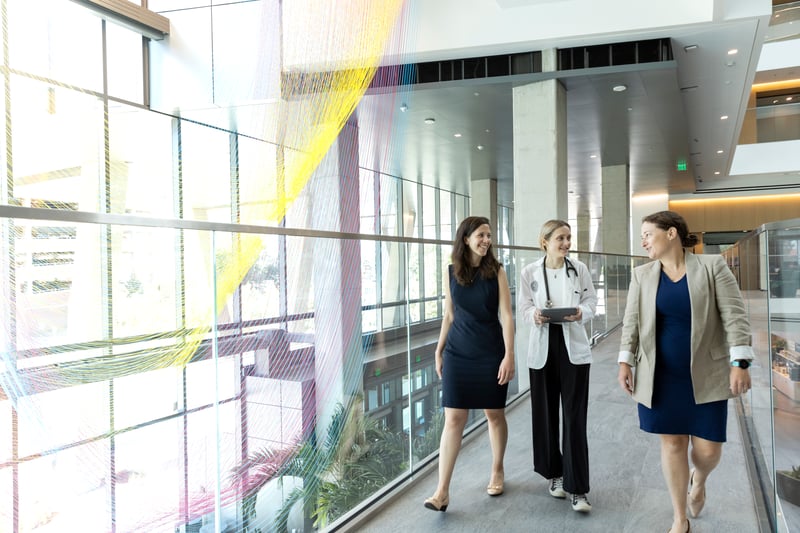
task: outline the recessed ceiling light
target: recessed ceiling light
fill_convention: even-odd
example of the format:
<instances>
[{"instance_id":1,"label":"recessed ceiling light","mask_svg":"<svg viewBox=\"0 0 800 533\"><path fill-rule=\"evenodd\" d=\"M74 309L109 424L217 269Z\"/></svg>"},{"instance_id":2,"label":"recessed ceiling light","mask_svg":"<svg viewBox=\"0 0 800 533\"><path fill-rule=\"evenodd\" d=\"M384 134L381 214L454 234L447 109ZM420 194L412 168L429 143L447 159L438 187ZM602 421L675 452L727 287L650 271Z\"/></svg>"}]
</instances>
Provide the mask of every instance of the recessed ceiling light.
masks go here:
<instances>
[{"instance_id":1,"label":"recessed ceiling light","mask_svg":"<svg viewBox=\"0 0 800 533\"><path fill-rule=\"evenodd\" d=\"M779 100L775 99L771 102L774 104L777 104Z\"/></svg>"},{"instance_id":2,"label":"recessed ceiling light","mask_svg":"<svg viewBox=\"0 0 800 533\"><path fill-rule=\"evenodd\" d=\"M489 133L492 131L489 129L485 129L486 134L487 133Z\"/></svg>"},{"instance_id":3,"label":"recessed ceiling light","mask_svg":"<svg viewBox=\"0 0 800 533\"><path fill-rule=\"evenodd\" d=\"M729 117L727 115L723 115L719 118L722 120L727 120Z\"/></svg>"},{"instance_id":4,"label":"recessed ceiling light","mask_svg":"<svg viewBox=\"0 0 800 533\"><path fill-rule=\"evenodd\" d=\"M612 90L615 92L624 92L627 88L627 86L623 84L621 84L613 87Z\"/></svg>"},{"instance_id":5,"label":"recessed ceiling light","mask_svg":"<svg viewBox=\"0 0 800 533\"><path fill-rule=\"evenodd\" d=\"M478 145L475 147L479 150L483 150L484 148L484 146L482 145Z\"/></svg>"},{"instance_id":6,"label":"recessed ceiling light","mask_svg":"<svg viewBox=\"0 0 800 533\"><path fill-rule=\"evenodd\" d=\"M478 92L474 92L474 94L473 92L474 96L478 96L481 94Z\"/></svg>"},{"instance_id":7,"label":"recessed ceiling light","mask_svg":"<svg viewBox=\"0 0 800 533\"><path fill-rule=\"evenodd\" d=\"M688 45L684 46L684 50L687 52L695 50L698 48L698 45L694 44L690 45Z\"/></svg>"},{"instance_id":8,"label":"recessed ceiling light","mask_svg":"<svg viewBox=\"0 0 800 533\"><path fill-rule=\"evenodd\" d=\"M722 150L717 150L717 154L721 154L725 152Z\"/></svg>"},{"instance_id":9,"label":"recessed ceiling light","mask_svg":"<svg viewBox=\"0 0 800 533\"><path fill-rule=\"evenodd\" d=\"M590 157L591 158L593 159L597 157L597 155L593 154L591 154Z\"/></svg>"},{"instance_id":10,"label":"recessed ceiling light","mask_svg":"<svg viewBox=\"0 0 800 533\"><path fill-rule=\"evenodd\" d=\"M719 175L720 173L720 171L715 171L714 173L715 175Z\"/></svg>"},{"instance_id":11,"label":"recessed ceiling light","mask_svg":"<svg viewBox=\"0 0 800 533\"><path fill-rule=\"evenodd\" d=\"M425 120L424 118L424 123L427 124L433 124L436 122L434 118L426 118Z\"/></svg>"},{"instance_id":12,"label":"recessed ceiling light","mask_svg":"<svg viewBox=\"0 0 800 533\"><path fill-rule=\"evenodd\" d=\"M738 53L738 49L732 48L734 49L731 49L727 52L729 56L730 55L734 55Z\"/></svg>"},{"instance_id":13,"label":"recessed ceiling light","mask_svg":"<svg viewBox=\"0 0 800 533\"><path fill-rule=\"evenodd\" d=\"M408 106L404 103L402 105L401 103L400 110L402 112L406 112L408 110Z\"/></svg>"},{"instance_id":14,"label":"recessed ceiling light","mask_svg":"<svg viewBox=\"0 0 800 533\"><path fill-rule=\"evenodd\" d=\"M786 101L792 101L793 99L793 97L791 96L787 97L786 96Z\"/></svg>"},{"instance_id":15,"label":"recessed ceiling light","mask_svg":"<svg viewBox=\"0 0 800 533\"><path fill-rule=\"evenodd\" d=\"M463 135L460 133L454 133L454 137L457 138L459 138Z\"/></svg>"}]
</instances>

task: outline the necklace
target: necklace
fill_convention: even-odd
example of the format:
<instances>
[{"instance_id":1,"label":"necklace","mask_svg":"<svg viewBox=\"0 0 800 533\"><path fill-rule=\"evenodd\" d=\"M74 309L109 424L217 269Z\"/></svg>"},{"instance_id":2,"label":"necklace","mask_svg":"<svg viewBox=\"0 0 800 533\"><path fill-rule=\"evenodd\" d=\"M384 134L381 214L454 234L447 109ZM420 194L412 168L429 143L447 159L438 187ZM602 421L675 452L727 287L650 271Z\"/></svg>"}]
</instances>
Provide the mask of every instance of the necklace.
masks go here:
<instances>
[{"instance_id":1,"label":"necklace","mask_svg":"<svg viewBox=\"0 0 800 533\"><path fill-rule=\"evenodd\" d=\"M545 262L543 265L543 271L546 293L546 298L545 307L549 308L553 308L553 303L550 297L548 278L547 270L548 270ZM557 279L557 274L558 273L554 274L554 279Z\"/></svg>"}]
</instances>

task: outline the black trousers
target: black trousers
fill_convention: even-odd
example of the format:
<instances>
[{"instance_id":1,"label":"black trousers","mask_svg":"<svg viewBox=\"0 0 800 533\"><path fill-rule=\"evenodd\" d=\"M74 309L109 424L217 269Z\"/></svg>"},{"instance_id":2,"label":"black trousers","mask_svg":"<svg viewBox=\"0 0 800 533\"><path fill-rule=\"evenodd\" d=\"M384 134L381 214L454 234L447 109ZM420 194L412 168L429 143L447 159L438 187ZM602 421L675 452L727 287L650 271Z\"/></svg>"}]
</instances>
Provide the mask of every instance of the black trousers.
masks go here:
<instances>
[{"instance_id":1,"label":"black trousers","mask_svg":"<svg viewBox=\"0 0 800 533\"><path fill-rule=\"evenodd\" d=\"M590 364L575 365L570 362L563 335L562 326L550 323L548 354L545 366L540 370L529 369L531 391L533 452L534 470L547 479L564 477L564 491L575 494L584 494L590 491L587 431L587 418ZM563 411L563 436L559 435L560 411ZM563 455L560 444L560 436L563 444Z\"/></svg>"}]
</instances>

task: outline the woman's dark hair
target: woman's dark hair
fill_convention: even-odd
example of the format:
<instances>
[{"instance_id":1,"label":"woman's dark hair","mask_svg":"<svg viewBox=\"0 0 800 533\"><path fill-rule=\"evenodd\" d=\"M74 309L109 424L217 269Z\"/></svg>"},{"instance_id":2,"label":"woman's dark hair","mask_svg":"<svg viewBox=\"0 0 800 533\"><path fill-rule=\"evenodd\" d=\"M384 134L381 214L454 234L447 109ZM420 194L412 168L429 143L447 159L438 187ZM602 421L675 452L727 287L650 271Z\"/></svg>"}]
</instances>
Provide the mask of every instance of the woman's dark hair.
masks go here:
<instances>
[{"instance_id":1,"label":"woman's dark hair","mask_svg":"<svg viewBox=\"0 0 800 533\"><path fill-rule=\"evenodd\" d=\"M486 255L482 257L480 264L476 267L472 266L470 259L470 250L465 241L482 225L491 225L487 217L471 216L463 220L459 225L454 239L451 258L455 278L459 285L470 286L475 279L478 271L485 280L495 278L501 265L495 257L491 243Z\"/></svg>"},{"instance_id":2,"label":"woman's dark hair","mask_svg":"<svg viewBox=\"0 0 800 533\"><path fill-rule=\"evenodd\" d=\"M690 248L695 246L699 241L697 236L689 233L688 226L684 218L677 213L670 211L661 211L643 217L642 223L650 223L665 231L673 226L676 230L684 248Z\"/></svg>"}]
</instances>

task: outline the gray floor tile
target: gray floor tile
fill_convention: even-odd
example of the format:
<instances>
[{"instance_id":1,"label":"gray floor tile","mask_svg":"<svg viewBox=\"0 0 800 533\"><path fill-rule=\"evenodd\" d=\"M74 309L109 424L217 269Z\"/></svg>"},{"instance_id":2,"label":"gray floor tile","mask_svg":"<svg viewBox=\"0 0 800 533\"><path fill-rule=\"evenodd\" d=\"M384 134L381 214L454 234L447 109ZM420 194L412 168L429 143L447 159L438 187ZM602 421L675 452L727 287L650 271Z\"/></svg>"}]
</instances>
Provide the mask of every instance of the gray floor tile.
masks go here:
<instances>
[{"instance_id":1,"label":"gray floor tile","mask_svg":"<svg viewBox=\"0 0 800 533\"><path fill-rule=\"evenodd\" d=\"M670 498L661 474L659 443L657 437L639 430L635 403L623 394L616 382L616 356L619 339L617 332L595 347L590 386L589 431L592 512L584 515L574 512L567 501L552 498L547 491L547 482L532 470L529 399L525 398L508 409L510 437L506 458L506 494L493 498L486 495L491 454L485 432L471 437L461 451L452 482L450 508L444 513L424 509L421 502L434 491L437 480L436 471L420 477L398 496L383 506L366 522L355 522L349 530L368 533L392 531L425 532L564 532L621 532L630 533L665 532L671 523ZM704 533L734 531L738 533L757 532L758 528L735 413L731 404L729 412L728 442L724 447L721 463L707 483L707 505L698 519L692 519L692 532Z\"/></svg>"}]
</instances>

